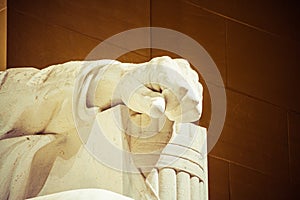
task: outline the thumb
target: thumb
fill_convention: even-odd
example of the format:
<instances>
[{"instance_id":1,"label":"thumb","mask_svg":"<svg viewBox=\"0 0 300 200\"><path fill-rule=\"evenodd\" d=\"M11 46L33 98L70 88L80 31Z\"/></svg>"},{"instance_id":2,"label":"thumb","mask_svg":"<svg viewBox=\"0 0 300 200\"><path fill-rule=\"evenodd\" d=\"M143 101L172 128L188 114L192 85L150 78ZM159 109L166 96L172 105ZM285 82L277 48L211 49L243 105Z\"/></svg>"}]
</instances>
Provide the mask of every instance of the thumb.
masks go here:
<instances>
[{"instance_id":1,"label":"thumb","mask_svg":"<svg viewBox=\"0 0 300 200\"><path fill-rule=\"evenodd\" d=\"M122 78L115 91L115 96L129 108L135 112L144 113L154 118L158 118L164 114L165 110L165 104L166 104L163 96L161 93L153 91L134 78L133 76L127 76Z\"/></svg>"},{"instance_id":2,"label":"thumb","mask_svg":"<svg viewBox=\"0 0 300 200\"><path fill-rule=\"evenodd\" d=\"M153 91L142 85L127 98L122 98L123 102L131 109L134 111L148 114L150 117L157 118L161 117L164 114L165 110L165 101L162 95L162 94Z\"/></svg>"}]
</instances>

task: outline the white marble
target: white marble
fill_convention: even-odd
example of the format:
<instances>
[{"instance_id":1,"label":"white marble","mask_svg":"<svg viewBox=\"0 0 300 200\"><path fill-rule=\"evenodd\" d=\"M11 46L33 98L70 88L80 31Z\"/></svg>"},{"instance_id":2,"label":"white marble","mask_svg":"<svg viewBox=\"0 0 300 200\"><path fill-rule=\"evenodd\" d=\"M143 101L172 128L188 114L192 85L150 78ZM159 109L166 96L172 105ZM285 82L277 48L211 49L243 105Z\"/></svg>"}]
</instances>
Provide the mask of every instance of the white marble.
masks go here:
<instances>
[{"instance_id":1,"label":"white marble","mask_svg":"<svg viewBox=\"0 0 300 200\"><path fill-rule=\"evenodd\" d=\"M190 123L199 120L202 110L202 88L197 74L185 60L166 57L157 57L146 63L134 64L109 60L89 61L76 61L50 66L42 70L31 68L19 68L9 69L0 73L0 167L1 187L0 199L9 199L13 200L35 197L35 199L94 199L98 198L113 199L119 198L128 199L166 200L171 199L197 199L193 194L200 195L202 199L207 199L207 182L206 129Z\"/></svg>"}]
</instances>

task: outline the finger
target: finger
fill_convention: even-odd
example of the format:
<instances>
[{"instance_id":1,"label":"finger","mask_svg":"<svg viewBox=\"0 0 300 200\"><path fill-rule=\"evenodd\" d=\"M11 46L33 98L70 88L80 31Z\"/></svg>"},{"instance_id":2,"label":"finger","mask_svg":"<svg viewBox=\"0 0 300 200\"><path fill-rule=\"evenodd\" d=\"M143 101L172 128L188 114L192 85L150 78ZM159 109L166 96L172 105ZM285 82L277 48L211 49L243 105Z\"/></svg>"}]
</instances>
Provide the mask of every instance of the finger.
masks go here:
<instances>
[{"instance_id":1,"label":"finger","mask_svg":"<svg viewBox=\"0 0 300 200\"><path fill-rule=\"evenodd\" d=\"M202 89L201 84L197 81L198 79L197 73L191 69L188 62L183 60L179 60L175 61L168 57L153 58L149 63L142 65L127 73L123 80L127 79L122 83L128 87L124 87L125 91L133 91L140 85L155 86L155 88L139 88L139 90L136 94L132 93L130 103L128 93L123 94L123 99L124 103L131 107L136 111L146 113L150 115L150 108L156 109L153 115L158 116L161 110L157 104L156 107L154 102L160 105L163 99L155 99L151 98L151 93L156 94L151 89L162 91L162 95L165 99L165 114L170 120L175 121L190 122L187 120L196 119L192 121L197 121L200 117L199 112L201 112L199 105L202 101ZM184 112L189 112L192 116L184 115ZM155 95L161 97L160 92ZM140 100L146 102L137 102ZM144 97L148 95L148 99Z\"/></svg>"},{"instance_id":2,"label":"finger","mask_svg":"<svg viewBox=\"0 0 300 200\"><path fill-rule=\"evenodd\" d=\"M192 122L188 120L197 121L200 117L202 109L202 85L198 81L199 79L197 73L192 69L187 61L182 59L172 59L168 57L160 57L162 58L153 59L150 63L149 67L155 69L155 73L151 73L149 79L160 84L160 88L162 89L162 93L166 101L166 111L165 113L168 118L173 121ZM183 113L189 113L188 115Z\"/></svg>"},{"instance_id":3,"label":"finger","mask_svg":"<svg viewBox=\"0 0 300 200\"><path fill-rule=\"evenodd\" d=\"M124 76L119 83L116 89L115 96L119 99L128 107L135 112L144 113L154 118L158 118L164 114L165 108L165 101L162 94L158 92L153 91L145 86L145 85L138 80L131 73Z\"/></svg>"},{"instance_id":4,"label":"finger","mask_svg":"<svg viewBox=\"0 0 300 200\"><path fill-rule=\"evenodd\" d=\"M176 116L180 116L182 112L181 108L180 101L176 95L169 89L167 88L162 91L162 95L163 95L166 101L166 105L165 114L169 120L174 121L179 117ZM183 91L181 92L185 92L187 91Z\"/></svg>"},{"instance_id":5,"label":"finger","mask_svg":"<svg viewBox=\"0 0 300 200\"><path fill-rule=\"evenodd\" d=\"M197 82L199 81L199 77L196 71L191 68L189 62L186 60L185 59L177 58L178 59L173 59L177 64L183 75L183 76L188 78L188 80L192 80Z\"/></svg>"},{"instance_id":6,"label":"finger","mask_svg":"<svg viewBox=\"0 0 300 200\"><path fill-rule=\"evenodd\" d=\"M137 112L144 113L145 113L154 118L158 118L162 116L164 114L165 110L165 101L162 95L163 94L157 93L159 92L154 92L143 85L140 87L130 95L128 99L122 98L123 102L131 109Z\"/></svg>"},{"instance_id":7,"label":"finger","mask_svg":"<svg viewBox=\"0 0 300 200\"><path fill-rule=\"evenodd\" d=\"M202 100L194 96L192 92L188 91L186 93L184 97L180 100L177 99L176 95L172 93L169 89L165 89L162 93L166 101L166 109L165 114L170 120L180 122L191 122L199 120L200 117L202 112ZM184 89L183 87L182 90Z\"/></svg>"}]
</instances>

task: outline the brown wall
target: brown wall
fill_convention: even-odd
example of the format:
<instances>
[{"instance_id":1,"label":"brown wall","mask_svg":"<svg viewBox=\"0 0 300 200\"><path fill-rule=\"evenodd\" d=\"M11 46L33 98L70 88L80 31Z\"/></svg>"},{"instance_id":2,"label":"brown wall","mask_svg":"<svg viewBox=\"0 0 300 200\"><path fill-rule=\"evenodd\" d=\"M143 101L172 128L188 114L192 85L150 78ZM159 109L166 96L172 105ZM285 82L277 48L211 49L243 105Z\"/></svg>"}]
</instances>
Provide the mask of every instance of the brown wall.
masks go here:
<instances>
[{"instance_id":1,"label":"brown wall","mask_svg":"<svg viewBox=\"0 0 300 200\"><path fill-rule=\"evenodd\" d=\"M5 69L6 67L6 29L7 31L6 27L7 23L6 24L7 15L7 11L6 0L0 0L0 71Z\"/></svg>"},{"instance_id":2,"label":"brown wall","mask_svg":"<svg viewBox=\"0 0 300 200\"><path fill-rule=\"evenodd\" d=\"M295 199L300 187L300 113L299 49L299 8L296 3L284 1L236 0L133 0L129 1L115 0L54 0L50 1L42 0L10 0L8 4L8 66L34 66L41 68L51 64L64 62L70 60L82 60L98 43L111 36L127 29L145 26L157 26L169 28L183 32L196 40L206 48L218 66L226 85L227 99L227 116L223 132L217 144L209 155L209 179L210 199ZM141 50L122 56L121 61L140 62L145 61L152 57L167 53L157 50ZM209 96L205 90L205 110L201 123L205 125L209 122L210 111ZM117 48L116 44L106 44L113 45Z\"/></svg>"}]
</instances>

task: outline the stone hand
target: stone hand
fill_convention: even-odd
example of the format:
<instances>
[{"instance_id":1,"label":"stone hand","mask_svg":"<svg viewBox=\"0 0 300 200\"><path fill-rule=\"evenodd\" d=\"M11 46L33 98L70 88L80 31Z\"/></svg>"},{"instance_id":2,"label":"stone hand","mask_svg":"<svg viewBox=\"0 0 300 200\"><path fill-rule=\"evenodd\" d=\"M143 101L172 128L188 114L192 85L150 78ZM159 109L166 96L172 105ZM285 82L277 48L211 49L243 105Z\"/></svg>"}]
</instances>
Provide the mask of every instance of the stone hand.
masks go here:
<instances>
[{"instance_id":1,"label":"stone hand","mask_svg":"<svg viewBox=\"0 0 300 200\"><path fill-rule=\"evenodd\" d=\"M132 110L138 113L144 113L154 118L157 118L164 114L172 121L181 122L192 122L197 120L200 118L202 110L202 88L197 73L192 69L187 61L182 59L172 59L168 57L153 58L149 63L135 64L119 63L108 66L102 78L99 82L97 88L94 102L102 109L113 106L117 104L124 104Z\"/></svg>"}]
</instances>

